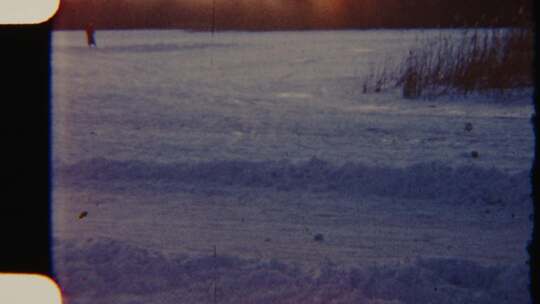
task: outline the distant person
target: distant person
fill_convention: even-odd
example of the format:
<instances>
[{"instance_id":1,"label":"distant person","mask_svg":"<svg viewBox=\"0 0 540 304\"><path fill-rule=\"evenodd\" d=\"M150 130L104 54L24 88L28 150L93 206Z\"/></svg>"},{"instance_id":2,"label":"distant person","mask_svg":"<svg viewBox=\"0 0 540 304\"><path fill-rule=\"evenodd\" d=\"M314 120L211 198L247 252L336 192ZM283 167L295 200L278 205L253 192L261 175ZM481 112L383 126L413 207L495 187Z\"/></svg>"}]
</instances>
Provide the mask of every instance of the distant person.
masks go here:
<instances>
[{"instance_id":1,"label":"distant person","mask_svg":"<svg viewBox=\"0 0 540 304\"><path fill-rule=\"evenodd\" d=\"M85 29L87 38L87 42L89 47L96 47L95 36L95 30L93 24L94 23L88 23Z\"/></svg>"}]
</instances>

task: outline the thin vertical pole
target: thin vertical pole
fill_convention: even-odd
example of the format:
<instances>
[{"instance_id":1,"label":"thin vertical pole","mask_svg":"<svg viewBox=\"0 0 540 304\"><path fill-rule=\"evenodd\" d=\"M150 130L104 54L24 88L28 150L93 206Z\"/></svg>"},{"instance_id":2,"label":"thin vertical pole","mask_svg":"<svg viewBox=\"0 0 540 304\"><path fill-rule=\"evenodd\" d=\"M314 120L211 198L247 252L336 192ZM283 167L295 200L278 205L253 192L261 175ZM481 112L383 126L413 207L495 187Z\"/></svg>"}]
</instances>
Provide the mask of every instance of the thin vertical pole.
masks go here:
<instances>
[{"instance_id":1,"label":"thin vertical pole","mask_svg":"<svg viewBox=\"0 0 540 304\"><path fill-rule=\"evenodd\" d=\"M212 17L211 32L212 36L213 36L215 29L215 0L212 0Z\"/></svg>"},{"instance_id":2,"label":"thin vertical pole","mask_svg":"<svg viewBox=\"0 0 540 304\"><path fill-rule=\"evenodd\" d=\"M211 38L212 44L214 41L215 23L215 0L212 0L212 4L211 27ZM213 55L214 57L212 50L210 50L211 52L210 65L213 66Z\"/></svg>"},{"instance_id":3,"label":"thin vertical pole","mask_svg":"<svg viewBox=\"0 0 540 304\"><path fill-rule=\"evenodd\" d=\"M217 275L216 270L217 264L216 266L217 260L217 247L218 246L214 245L214 282L213 299L213 303L216 304L217 302Z\"/></svg>"}]
</instances>

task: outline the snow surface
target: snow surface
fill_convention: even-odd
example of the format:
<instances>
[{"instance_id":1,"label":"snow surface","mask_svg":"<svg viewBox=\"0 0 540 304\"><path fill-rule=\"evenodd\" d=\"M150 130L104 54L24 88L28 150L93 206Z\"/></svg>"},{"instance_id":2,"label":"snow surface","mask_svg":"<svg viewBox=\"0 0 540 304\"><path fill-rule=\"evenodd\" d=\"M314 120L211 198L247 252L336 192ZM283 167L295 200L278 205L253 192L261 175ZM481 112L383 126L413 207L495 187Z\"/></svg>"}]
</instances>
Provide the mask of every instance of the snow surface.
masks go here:
<instances>
[{"instance_id":1,"label":"snow surface","mask_svg":"<svg viewBox=\"0 0 540 304\"><path fill-rule=\"evenodd\" d=\"M435 100L404 100L397 89L375 94L361 94L361 79L373 66L395 62L420 40L442 34L438 31L375 31L251 32L197 33L181 31L98 31L98 49L86 48L83 31L53 33L53 225L55 270L68 303L529 303L526 247L532 228L529 171L533 155L530 94L501 98L490 96L446 97ZM470 132L464 128L468 122L474 127Z\"/></svg>"}]
</instances>

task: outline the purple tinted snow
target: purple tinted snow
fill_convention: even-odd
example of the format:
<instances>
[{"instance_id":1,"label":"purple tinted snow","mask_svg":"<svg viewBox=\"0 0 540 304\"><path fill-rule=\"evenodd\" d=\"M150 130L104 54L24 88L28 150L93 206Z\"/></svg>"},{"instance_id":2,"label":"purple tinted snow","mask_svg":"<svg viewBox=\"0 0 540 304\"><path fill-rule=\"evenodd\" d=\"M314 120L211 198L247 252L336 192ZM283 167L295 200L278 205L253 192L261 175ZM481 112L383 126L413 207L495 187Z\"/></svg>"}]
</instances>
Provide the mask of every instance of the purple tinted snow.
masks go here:
<instances>
[{"instance_id":1,"label":"purple tinted snow","mask_svg":"<svg viewBox=\"0 0 540 304\"><path fill-rule=\"evenodd\" d=\"M293 265L284 264L274 261L267 262L228 256L178 257L169 257L117 241L102 240L97 241L73 243L65 242L58 243L56 250L61 262L57 267L56 273L70 304L84 302L90 298L100 303L99 299L107 295L119 299L123 295L135 295L139 297L150 297L155 294L172 293L176 301L182 302L213 303L213 285L216 281L219 292L219 303L325 303L456 303L530 303L528 296L528 270L525 264L494 267L481 266L473 262L457 259L422 258L406 265L378 266L362 269L341 269L329 264L321 264L318 276L308 273Z\"/></svg>"},{"instance_id":2,"label":"purple tinted snow","mask_svg":"<svg viewBox=\"0 0 540 304\"><path fill-rule=\"evenodd\" d=\"M141 44L100 46L100 47L94 50L101 53L142 53L165 52L195 51L198 51L206 49L213 49L228 48L237 46L236 44L216 43L202 43L184 44L184 45L172 43L156 43L152 44ZM76 52L78 53L87 51L87 47L75 46L69 47L60 47L57 49L72 52Z\"/></svg>"},{"instance_id":3,"label":"purple tinted snow","mask_svg":"<svg viewBox=\"0 0 540 304\"><path fill-rule=\"evenodd\" d=\"M135 181L143 181L148 190L177 191L187 184L202 188L206 186L274 187L277 191L302 190L335 191L351 196L368 195L402 198L429 199L454 204L476 203L497 204L516 204L528 201L530 191L529 172L525 171L514 174L507 173L494 168L490 169L472 165L454 168L438 162L420 163L403 168L369 166L361 163L347 163L343 165L334 165L321 159L313 158L309 161L294 163L288 160L251 162L238 160L191 163L174 163L168 164L137 161L117 161L100 158L93 158L57 170L61 181L81 186L86 185L91 181L102 186L114 187L115 183L129 183Z\"/></svg>"}]
</instances>

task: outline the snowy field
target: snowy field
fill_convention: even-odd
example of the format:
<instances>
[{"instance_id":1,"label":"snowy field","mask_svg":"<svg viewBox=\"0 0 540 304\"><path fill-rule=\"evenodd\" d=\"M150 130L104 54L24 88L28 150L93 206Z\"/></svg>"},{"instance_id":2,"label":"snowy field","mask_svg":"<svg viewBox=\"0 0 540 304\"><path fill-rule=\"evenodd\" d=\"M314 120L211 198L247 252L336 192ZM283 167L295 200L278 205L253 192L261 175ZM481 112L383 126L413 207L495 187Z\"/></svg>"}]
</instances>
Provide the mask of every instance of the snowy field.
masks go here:
<instances>
[{"instance_id":1,"label":"snowy field","mask_svg":"<svg viewBox=\"0 0 540 304\"><path fill-rule=\"evenodd\" d=\"M533 112L529 94L497 99L483 96L429 100L404 100L397 89L377 94L361 94L362 76L383 62L395 62L422 39L439 35L440 31L382 31L193 33L182 31L97 31L97 49L86 48L84 32L53 32L53 213L54 267L67 303L404 303L529 303L526 245L532 229L529 172L532 163L534 139L530 118ZM466 122L473 125L471 132L464 129Z\"/></svg>"}]
</instances>

